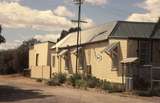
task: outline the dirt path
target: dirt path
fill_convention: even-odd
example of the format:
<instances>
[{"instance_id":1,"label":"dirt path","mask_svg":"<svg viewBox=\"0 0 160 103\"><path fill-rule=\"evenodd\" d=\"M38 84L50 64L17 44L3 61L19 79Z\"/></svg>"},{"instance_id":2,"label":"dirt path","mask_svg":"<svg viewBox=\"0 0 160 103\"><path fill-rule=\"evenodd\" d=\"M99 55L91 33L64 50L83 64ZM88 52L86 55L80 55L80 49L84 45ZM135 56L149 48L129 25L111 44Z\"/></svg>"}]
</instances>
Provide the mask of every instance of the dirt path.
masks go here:
<instances>
[{"instance_id":1,"label":"dirt path","mask_svg":"<svg viewBox=\"0 0 160 103\"><path fill-rule=\"evenodd\" d=\"M93 92L80 90L74 89L65 88L61 87L51 87L44 85L45 84L35 82L35 80L33 80L15 75L16 76L0 76L0 102L3 103L46 103L160 103L160 98L157 97L147 98L123 97L118 95L110 94L104 94Z\"/></svg>"}]
</instances>

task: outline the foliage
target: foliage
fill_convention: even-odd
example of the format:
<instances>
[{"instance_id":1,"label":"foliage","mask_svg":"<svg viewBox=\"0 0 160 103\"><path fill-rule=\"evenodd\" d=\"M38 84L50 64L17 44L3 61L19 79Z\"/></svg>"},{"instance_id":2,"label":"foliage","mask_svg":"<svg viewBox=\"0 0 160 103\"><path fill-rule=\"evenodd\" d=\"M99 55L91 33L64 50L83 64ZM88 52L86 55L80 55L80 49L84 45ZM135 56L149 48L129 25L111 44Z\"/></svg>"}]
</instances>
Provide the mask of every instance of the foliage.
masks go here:
<instances>
[{"instance_id":1,"label":"foliage","mask_svg":"<svg viewBox=\"0 0 160 103\"><path fill-rule=\"evenodd\" d=\"M37 82L42 82L44 80L40 79L36 79Z\"/></svg>"},{"instance_id":2,"label":"foliage","mask_svg":"<svg viewBox=\"0 0 160 103\"><path fill-rule=\"evenodd\" d=\"M87 81L87 85L90 89L91 88L99 87L100 79L96 78L97 77L88 76L84 79Z\"/></svg>"},{"instance_id":3,"label":"foliage","mask_svg":"<svg viewBox=\"0 0 160 103\"><path fill-rule=\"evenodd\" d=\"M76 80L78 80L82 79L82 76L79 74L74 74L68 78L67 81L68 84L74 86L76 86Z\"/></svg>"},{"instance_id":4,"label":"foliage","mask_svg":"<svg viewBox=\"0 0 160 103\"><path fill-rule=\"evenodd\" d=\"M55 86L59 86L64 83L65 83L66 79L66 74L58 73L60 74L56 74L52 77L54 78L50 78L52 79L48 81L48 85Z\"/></svg>"},{"instance_id":5,"label":"foliage","mask_svg":"<svg viewBox=\"0 0 160 103\"><path fill-rule=\"evenodd\" d=\"M88 85L87 81L82 79L79 79L75 81L75 84L77 88L87 89Z\"/></svg>"},{"instance_id":6,"label":"foliage","mask_svg":"<svg viewBox=\"0 0 160 103\"><path fill-rule=\"evenodd\" d=\"M37 41L36 39L32 39L30 40L22 42L24 43L17 48L15 49L4 50L0 51L0 74L9 74L23 72L24 69L27 68L28 68L29 54L29 48L35 44L39 42L40 41Z\"/></svg>"},{"instance_id":7,"label":"foliage","mask_svg":"<svg viewBox=\"0 0 160 103\"><path fill-rule=\"evenodd\" d=\"M101 80L95 77L89 76L85 76L78 74L74 74L70 76L67 78L66 79L66 74L56 74L52 79L48 81L48 85L57 86L59 86L64 83L67 82L67 84L72 85L73 87L85 89L90 88L99 88L103 90L105 90L111 92L121 92L122 90L122 86L120 84L112 83L109 82L105 80Z\"/></svg>"},{"instance_id":8,"label":"foliage","mask_svg":"<svg viewBox=\"0 0 160 103\"><path fill-rule=\"evenodd\" d=\"M80 30L82 29L77 27L73 28L73 27L68 30L62 30L60 38L56 41L58 41L62 40L62 39L71 33L75 32L79 30Z\"/></svg>"},{"instance_id":9,"label":"foliage","mask_svg":"<svg viewBox=\"0 0 160 103\"><path fill-rule=\"evenodd\" d=\"M100 88L104 90L111 90L111 83L104 80L103 79L100 83Z\"/></svg>"}]
</instances>

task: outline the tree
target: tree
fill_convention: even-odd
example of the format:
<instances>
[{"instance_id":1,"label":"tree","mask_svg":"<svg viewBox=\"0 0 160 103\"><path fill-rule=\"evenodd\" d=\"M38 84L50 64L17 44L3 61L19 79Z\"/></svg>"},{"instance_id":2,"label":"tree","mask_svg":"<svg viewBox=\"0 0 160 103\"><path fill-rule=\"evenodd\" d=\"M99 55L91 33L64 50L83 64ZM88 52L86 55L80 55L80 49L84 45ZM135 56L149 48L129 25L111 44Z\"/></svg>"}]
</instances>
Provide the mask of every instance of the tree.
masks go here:
<instances>
[{"instance_id":1,"label":"tree","mask_svg":"<svg viewBox=\"0 0 160 103\"><path fill-rule=\"evenodd\" d=\"M35 44L41 42L35 39L29 39L31 40L24 41L19 47L15 49L11 49L2 51L0 51L0 72L1 74L5 74L18 73L23 72L24 68L28 68L29 54L29 48L30 48Z\"/></svg>"},{"instance_id":2,"label":"tree","mask_svg":"<svg viewBox=\"0 0 160 103\"><path fill-rule=\"evenodd\" d=\"M81 28L78 29L78 27L74 28L73 27L71 28L67 31L66 30L62 30L61 35L59 39L56 41L59 41L71 33L76 32L79 30L81 30Z\"/></svg>"},{"instance_id":3,"label":"tree","mask_svg":"<svg viewBox=\"0 0 160 103\"><path fill-rule=\"evenodd\" d=\"M36 39L29 39L31 40L24 41L23 44L18 47L16 51L15 62L17 63L15 63L17 66L18 70L16 71L21 72L25 69L23 68L28 68L28 66L29 62L28 64L29 58L29 49L35 44L39 43L41 42Z\"/></svg>"}]
</instances>

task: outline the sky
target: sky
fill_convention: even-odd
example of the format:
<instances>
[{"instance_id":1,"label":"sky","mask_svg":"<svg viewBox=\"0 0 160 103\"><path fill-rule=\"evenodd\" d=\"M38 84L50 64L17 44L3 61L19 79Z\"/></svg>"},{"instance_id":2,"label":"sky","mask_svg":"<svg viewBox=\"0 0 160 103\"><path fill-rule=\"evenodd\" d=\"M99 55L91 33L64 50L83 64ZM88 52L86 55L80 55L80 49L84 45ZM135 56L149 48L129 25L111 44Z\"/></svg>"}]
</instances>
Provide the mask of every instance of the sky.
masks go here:
<instances>
[{"instance_id":1,"label":"sky","mask_svg":"<svg viewBox=\"0 0 160 103\"><path fill-rule=\"evenodd\" d=\"M77 19L77 15L78 7L76 4L74 4L73 0L0 0L0 25L1 23L3 29L2 34L5 37L7 41L5 44L0 44L0 49L7 49L14 48L21 44L24 40L29 40L27 39L35 38L41 41L55 41L59 37L60 33L62 30L66 30L72 27L76 27L76 24L70 21ZM158 18L159 16L160 18L160 0L84 0L82 7L82 20L84 20L88 22L87 24L82 24L82 29L86 29L89 28L112 21L123 20L129 21L148 22L156 22Z\"/></svg>"}]
</instances>

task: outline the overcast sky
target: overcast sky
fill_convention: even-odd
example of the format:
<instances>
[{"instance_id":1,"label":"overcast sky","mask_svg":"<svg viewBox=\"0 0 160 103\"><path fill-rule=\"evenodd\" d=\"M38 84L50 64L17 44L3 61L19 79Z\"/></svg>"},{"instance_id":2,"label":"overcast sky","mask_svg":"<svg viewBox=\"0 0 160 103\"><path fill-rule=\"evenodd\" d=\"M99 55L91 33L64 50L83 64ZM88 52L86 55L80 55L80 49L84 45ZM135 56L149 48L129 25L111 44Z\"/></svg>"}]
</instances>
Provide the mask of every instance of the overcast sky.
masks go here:
<instances>
[{"instance_id":1,"label":"overcast sky","mask_svg":"<svg viewBox=\"0 0 160 103\"><path fill-rule=\"evenodd\" d=\"M0 0L0 24L2 25L3 29L2 33L6 38L7 39L7 43L6 44L2 44L0 45L0 49L11 48L13 48L20 44L24 40L26 40L30 38L36 38L42 41L50 40L53 41L58 37L60 33L63 29L67 29L76 25L71 22L72 19L76 19L77 17L77 5L73 5L75 4L70 0ZM89 28L97 25L106 23L110 21L122 20L137 21L144 21L155 22L160 15L160 0L85 0L85 1L82 7L82 19L87 21L88 23L82 26L83 29Z\"/></svg>"}]
</instances>

